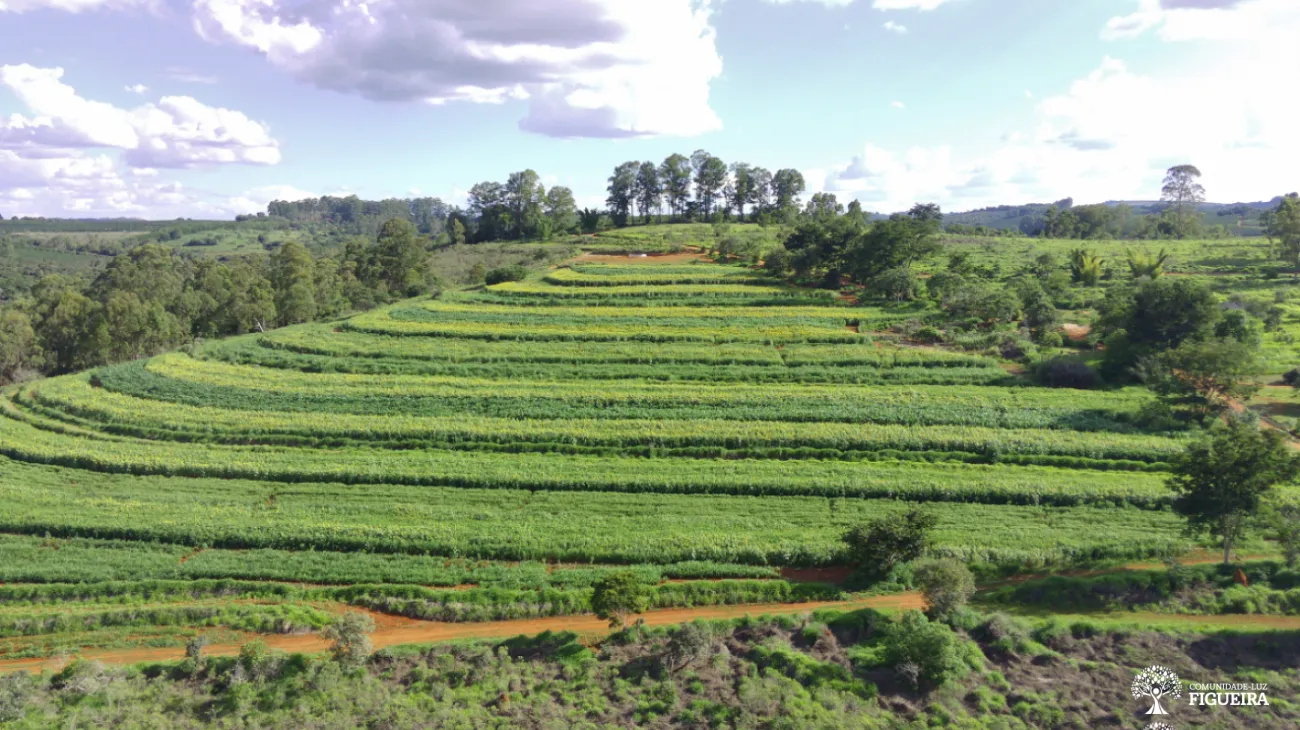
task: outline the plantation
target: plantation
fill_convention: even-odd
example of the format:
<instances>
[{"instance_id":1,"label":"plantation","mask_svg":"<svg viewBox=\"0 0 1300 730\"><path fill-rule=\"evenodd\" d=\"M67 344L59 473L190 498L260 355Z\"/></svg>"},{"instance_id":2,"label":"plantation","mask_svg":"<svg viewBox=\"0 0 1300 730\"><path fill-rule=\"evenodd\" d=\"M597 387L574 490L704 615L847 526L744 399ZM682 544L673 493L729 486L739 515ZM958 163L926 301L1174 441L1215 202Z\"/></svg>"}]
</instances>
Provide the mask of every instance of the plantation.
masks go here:
<instances>
[{"instance_id":1,"label":"plantation","mask_svg":"<svg viewBox=\"0 0 1300 730\"><path fill-rule=\"evenodd\" d=\"M1193 425L1150 417L1156 396L1135 386L1088 391L1037 386L994 353L917 345L898 333L936 320L937 310L917 303L853 302L736 264L577 261L514 281L406 300L349 317L194 344L180 351L5 388L0 401L0 662L76 651L178 651L196 634L233 645L258 635L296 641L334 624L341 610L365 610L382 619L461 624L590 614L595 586L626 571L644 587L647 608L674 608L854 600L844 585L822 583L818 569L840 577L853 556L841 538L850 527L925 505L936 520L929 555L955 558L991 575L1159 558L1191 549L1164 479L1171 463L1198 433ZM903 590L913 578L902 572L880 590Z\"/></svg>"}]
</instances>

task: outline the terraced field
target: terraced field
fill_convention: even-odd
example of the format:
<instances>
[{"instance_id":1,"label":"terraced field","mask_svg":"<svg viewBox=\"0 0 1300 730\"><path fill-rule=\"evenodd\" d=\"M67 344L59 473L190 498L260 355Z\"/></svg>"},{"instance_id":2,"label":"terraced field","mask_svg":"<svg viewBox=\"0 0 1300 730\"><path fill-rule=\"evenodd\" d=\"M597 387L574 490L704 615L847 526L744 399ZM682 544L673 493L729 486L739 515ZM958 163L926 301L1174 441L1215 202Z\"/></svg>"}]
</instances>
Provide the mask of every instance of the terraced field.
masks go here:
<instances>
[{"instance_id":1,"label":"terraced field","mask_svg":"<svg viewBox=\"0 0 1300 730\"><path fill-rule=\"evenodd\" d=\"M1155 556L1184 545L1161 472L1189 435L1143 431L1138 414L1151 397L1143 390L1084 392L1029 387L990 358L897 345L888 328L928 314L913 308L849 307L828 293L792 288L746 267L705 264L580 264L514 282L405 302L337 322L292 327L4 390L0 412L0 582L0 657L47 654L67 645L177 644L201 626L240 632L312 630L345 604L439 620L490 620L583 612L595 578L625 564L653 584L658 607L839 599L839 587L794 582L782 569L843 564L840 535L848 525L926 501L939 517L938 553L1023 568Z\"/></svg>"}]
</instances>

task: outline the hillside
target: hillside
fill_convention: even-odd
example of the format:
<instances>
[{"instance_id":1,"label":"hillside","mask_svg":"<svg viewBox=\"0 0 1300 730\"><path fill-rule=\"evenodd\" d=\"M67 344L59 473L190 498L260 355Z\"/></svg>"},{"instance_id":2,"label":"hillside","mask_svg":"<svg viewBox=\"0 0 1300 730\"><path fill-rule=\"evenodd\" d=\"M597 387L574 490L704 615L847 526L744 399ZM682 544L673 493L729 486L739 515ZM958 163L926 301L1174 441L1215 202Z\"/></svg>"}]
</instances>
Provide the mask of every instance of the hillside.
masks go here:
<instances>
[{"instance_id":1,"label":"hillside","mask_svg":"<svg viewBox=\"0 0 1300 730\"><path fill-rule=\"evenodd\" d=\"M944 316L924 302L857 303L851 294L801 287L737 262L719 264L683 247L681 236L708 236L700 227L619 230L584 242L589 252L516 281L444 291L342 318L197 344L158 356L4 388L0 406L0 670L60 668L74 652L110 663L180 659L196 634L227 656L261 636L274 648L317 652L341 611L360 611L376 620L379 646L567 628L592 632L593 585L627 571L645 588L652 625L762 611L796 615L818 606L886 611L841 616L835 648L798 639L778 657L764 640L789 629L719 636L740 663L728 670L784 678L799 692L837 691L854 716L929 718L930 689L899 686L881 635L855 633L854 620L891 627L898 611L922 606L906 566L874 583L846 579L852 559L842 537L850 527L923 505L937 519L929 554L970 564L990 592L981 610L1019 611L1057 657L1105 655L1122 610L1165 610L1171 631L1211 630L1146 577L1125 605L1091 605L1097 625L1068 642L1037 617L1059 588L1035 592L1034 574L1047 570L1126 570L1121 564L1187 554L1192 548L1165 484L1170 462L1197 433L1186 425L1148 419L1155 395L1134 386L1088 391L1037 386L995 347L924 346L900 335ZM1049 696L1013 693L978 671L951 689L948 713L1016 717L1032 727L1052 727ZM228 672L253 672L258 692L274 692L286 665L246 658L166 668L193 692L230 701ZM973 614L955 635L976 643L968 666L1027 674L1040 656L1037 642L1008 655ZM1260 252L1236 242L1185 242L1174 249L1178 273L1249 267ZM1015 270L1045 252L1016 240L954 241L974 265ZM692 717L685 683L648 716L609 685L609 723ZM655 661L662 644L635 633L601 647L587 668ZM1255 569L1258 612L1287 614L1292 575L1270 563ZM777 716L746 705L753 691L710 686L707 698L731 718ZM50 718L66 710L57 674L46 685L10 682ZM99 691L137 693L131 676L76 663L68 676L93 676ZM1233 613L1230 589L1208 572L1197 586L1215 614ZM377 692L395 655L383 654L347 681ZM533 672L561 671L572 651L550 646L528 654ZM1152 639L1169 661L1206 671L1186 642ZM997 594L997 579L1014 573L1029 581L1022 593ZM1266 348L1281 365L1296 351L1280 334ZM1095 721L1115 710L1073 706L1069 716ZM484 716L512 717L489 697L474 700ZM1274 667L1242 646L1231 649L1251 667ZM1121 576L1103 588L1071 588L1079 595L1113 595ZM1000 709L981 705L989 692L1017 700ZM1295 630L1289 614L1255 628ZM1270 554L1273 546L1253 536L1242 549ZM1239 288L1257 274L1209 278ZM510 695L533 693L531 680L511 681ZM471 650L511 654L519 641ZM734 234L766 246L757 226ZM1213 627L1255 627L1223 615ZM1061 664L1060 682L1086 682ZM411 674L410 692L431 692Z\"/></svg>"}]
</instances>

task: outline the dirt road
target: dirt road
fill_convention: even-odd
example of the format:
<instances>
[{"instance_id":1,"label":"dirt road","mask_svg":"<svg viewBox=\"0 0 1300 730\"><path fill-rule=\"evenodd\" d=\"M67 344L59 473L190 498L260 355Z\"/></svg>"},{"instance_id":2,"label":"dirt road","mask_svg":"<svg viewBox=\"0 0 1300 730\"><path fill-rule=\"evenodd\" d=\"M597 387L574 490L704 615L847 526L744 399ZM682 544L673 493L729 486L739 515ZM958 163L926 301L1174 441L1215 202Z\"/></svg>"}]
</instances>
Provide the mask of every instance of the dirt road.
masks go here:
<instances>
[{"instance_id":1,"label":"dirt road","mask_svg":"<svg viewBox=\"0 0 1300 730\"><path fill-rule=\"evenodd\" d=\"M466 639L505 638L520 635L533 635L548 631L572 631L584 635L601 636L610 632L606 622L589 615L472 623L450 623L423 621L367 611L374 619L377 627L370 637L375 649L396 645L428 643ZM849 610L869 607L900 610L924 608L924 601L919 593L905 593L841 602L816 602L792 604L755 604L655 610L642 615L647 625L656 626L679 624L697 619L729 619L746 616L801 614L828 608ZM181 647L157 648L144 647L124 650L87 650L78 656L111 664L131 664L182 659L185 653ZM317 634L249 636L259 639L272 648L288 652L313 653L326 650L330 644ZM25 670L34 672L60 668L68 659L58 657L0 660L0 672ZM210 645L204 650L206 655L227 656L238 654L240 646L236 644ZM362 610L344 606L342 610Z\"/></svg>"}]
</instances>

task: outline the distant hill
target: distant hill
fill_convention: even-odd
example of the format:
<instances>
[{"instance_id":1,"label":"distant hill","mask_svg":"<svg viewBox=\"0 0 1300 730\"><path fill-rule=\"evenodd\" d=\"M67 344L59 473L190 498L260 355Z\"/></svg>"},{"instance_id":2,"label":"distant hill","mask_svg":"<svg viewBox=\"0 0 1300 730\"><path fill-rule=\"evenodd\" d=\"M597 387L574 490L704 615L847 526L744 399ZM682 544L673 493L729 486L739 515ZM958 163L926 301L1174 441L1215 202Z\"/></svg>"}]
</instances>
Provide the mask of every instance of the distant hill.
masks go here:
<instances>
[{"instance_id":1,"label":"distant hill","mask_svg":"<svg viewBox=\"0 0 1300 730\"><path fill-rule=\"evenodd\" d=\"M1002 229L1016 229L1025 230L1025 226L1040 218L1054 204L1058 209L1075 207L1072 199L1065 199L1054 203L1042 203L996 206L963 212L945 213L943 220L945 224L957 224ZM1282 197L1278 196L1269 201L1234 203L1224 203L1208 202L1197 205L1207 225L1216 225L1224 222L1224 218L1232 217L1243 218L1255 215L1258 211L1277 206ZM1113 207L1128 204L1136 214L1143 215L1161 212L1168 204L1161 201L1147 200L1111 200L1102 204Z\"/></svg>"}]
</instances>

